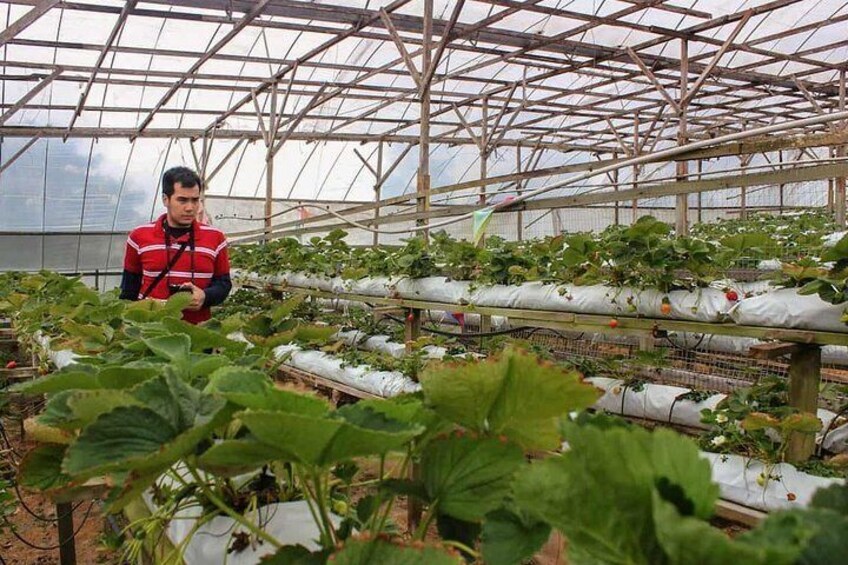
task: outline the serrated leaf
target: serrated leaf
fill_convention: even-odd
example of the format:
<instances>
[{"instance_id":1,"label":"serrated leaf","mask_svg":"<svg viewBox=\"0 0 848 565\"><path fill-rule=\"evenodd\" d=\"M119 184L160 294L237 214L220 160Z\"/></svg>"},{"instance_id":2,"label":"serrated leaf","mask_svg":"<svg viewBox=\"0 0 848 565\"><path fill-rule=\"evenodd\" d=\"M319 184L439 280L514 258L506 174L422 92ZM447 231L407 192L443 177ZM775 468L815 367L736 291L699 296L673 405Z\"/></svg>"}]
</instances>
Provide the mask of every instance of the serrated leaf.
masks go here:
<instances>
[{"instance_id":1,"label":"serrated leaf","mask_svg":"<svg viewBox=\"0 0 848 565\"><path fill-rule=\"evenodd\" d=\"M540 361L535 355L516 349L508 349L502 354L477 363L456 365L438 364L428 366L420 377L426 401L440 415L479 433L493 435L503 435L527 449L551 449L559 447L558 418L572 411L579 411L593 404L600 395L599 391L590 385L584 383L577 372L565 370L550 363Z\"/></svg>"},{"instance_id":2,"label":"serrated leaf","mask_svg":"<svg viewBox=\"0 0 848 565\"><path fill-rule=\"evenodd\" d=\"M501 508L487 515L483 523L482 536L482 554L486 565L513 565L523 563L539 551L549 537L552 529L550 525L521 513L517 513L505 508Z\"/></svg>"},{"instance_id":3,"label":"serrated leaf","mask_svg":"<svg viewBox=\"0 0 848 565\"><path fill-rule=\"evenodd\" d=\"M238 367L225 367L214 372L211 376L206 391L213 394L217 394L242 407L260 410L272 410L319 416L328 412L330 406L320 398L278 389L274 387L270 379L264 372Z\"/></svg>"},{"instance_id":4,"label":"serrated leaf","mask_svg":"<svg viewBox=\"0 0 848 565\"><path fill-rule=\"evenodd\" d=\"M171 334L173 335L143 339L146 346L155 354L160 357L175 363L186 363L189 358L191 344L189 336L182 334Z\"/></svg>"},{"instance_id":5,"label":"serrated leaf","mask_svg":"<svg viewBox=\"0 0 848 565\"><path fill-rule=\"evenodd\" d=\"M17 480L21 487L42 491L65 487L71 482L71 477L61 472L61 463L67 449L67 445L39 445L29 451L22 460L19 468Z\"/></svg>"},{"instance_id":6,"label":"serrated leaf","mask_svg":"<svg viewBox=\"0 0 848 565\"><path fill-rule=\"evenodd\" d=\"M361 419L355 425L339 417L309 415L280 412L247 410L236 415L254 435L259 440L287 454L292 460L308 465L325 468L334 463L360 456L383 454L402 447L423 430L419 427L407 426L400 432L394 425L388 430L382 419Z\"/></svg>"},{"instance_id":7,"label":"serrated leaf","mask_svg":"<svg viewBox=\"0 0 848 565\"><path fill-rule=\"evenodd\" d=\"M439 512L462 520L473 521L482 519L485 514L501 506L510 489L513 476L525 463L521 449L515 444L501 442L491 438L449 437L431 442L425 447L421 460L421 478L429 499L438 505Z\"/></svg>"},{"instance_id":8,"label":"serrated leaf","mask_svg":"<svg viewBox=\"0 0 848 565\"><path fill-rule=\"evenodd\" d=\"M96 389L101 387L96 375L87 372L71 371L63 371L50 374L40 377L34 380L15 384L7 390L11 392L16 392L28 394L51 394L66 390L77 389Z\"/></svg>"},{"instance_id":9,"label":"serrated leaf","mask_svg":"<svg viewBox=\"0 0 848 565\"><path fill-rule=\"evenodd\" d=\"M702 519L710 518L719 488L712 483L709 463L700 457L697 444L671 431L660 429L652 433L638 427L601 429L596 426L567 426L566 439L571 447L562 456L535 462L516 479L512 493L517 506L560 530L569 539L569 558L570 562L651 564L666 562L653 520L653 494L660 479L680 488L680 499L688 501L693 516Z\"/></svg>"},{"instance_id":10,"label":"serrated leaf","mask_svg":"<svg viewBox=\"0 0 848 565\"><path fill-rule=\"evenodd\" d=\"M204 452L198 459L198 466L202 469L218 475L231 477L254 470L271 461L284 458L284 454L278 452L268 445L254 440L244 439L237 440L225 440L217 443Z\"/></svg>"},{"instance_id":11,"label":"serrated leaf","mask_svg":"<svg viewBox=\"0 0 848 565\"><path fill-rule=\"evenodd\" d=\"M183 320L169 317L162 320L162 324L171 332L178 334L184 334L190 337L191 350L197 352L215 348L244 350L245 344L233 341L221 334L203 327L183 321Z\"/></svg>"},{"instance_id":12,"label":"serrated leaf","mask_svg":"<svg viewBox=\"0 0 848 565\"><path fill-rule=\"evenodd\" d=\"M407 546L378 538L366 541L357 539L347 540L341 550L333 554L330 559L334 565L464 565L462 558L454 552L449 552L444 547L430 545L420 546Z\"/></svg>"}]
</instances>

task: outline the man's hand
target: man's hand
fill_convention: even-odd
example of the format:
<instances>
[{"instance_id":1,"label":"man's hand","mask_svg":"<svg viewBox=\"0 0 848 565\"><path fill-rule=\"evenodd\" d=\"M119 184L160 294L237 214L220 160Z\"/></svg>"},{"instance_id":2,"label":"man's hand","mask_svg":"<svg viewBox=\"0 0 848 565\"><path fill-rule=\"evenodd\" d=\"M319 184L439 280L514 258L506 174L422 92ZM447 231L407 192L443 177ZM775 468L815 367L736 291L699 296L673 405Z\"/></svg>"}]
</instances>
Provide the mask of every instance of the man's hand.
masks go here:
<instances>
[{"instance_id":1,"label":"man's hand","mask_svg":"<svg viewBox=\"0 0 848 565\"><path fill-rule=\"evenodd\" d=\"M185 288L190 288L192 295L192 300L187 309L193 311L197 311L201 309L205 301L206 296L204 291L192 283L187 283L181 286Z\"/></svg>"}]
</instances>

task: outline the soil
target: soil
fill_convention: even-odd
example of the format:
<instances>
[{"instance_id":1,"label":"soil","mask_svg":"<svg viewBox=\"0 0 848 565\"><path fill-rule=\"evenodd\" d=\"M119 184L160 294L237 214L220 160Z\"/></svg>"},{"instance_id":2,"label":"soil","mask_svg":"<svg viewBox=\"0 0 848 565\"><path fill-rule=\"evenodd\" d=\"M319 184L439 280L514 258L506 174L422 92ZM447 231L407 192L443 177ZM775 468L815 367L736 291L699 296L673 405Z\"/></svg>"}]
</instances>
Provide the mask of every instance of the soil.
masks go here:
<instances>
[{"instance_id":1,"label":"soil","mask_svg":"<svg viewBox=\"0 0 848 565\"><path fill-rule=\"evenodd\" d=\"M55 521L56 505L42 494L22 491L22 502L16 499L16 509L7 518L7 523L0 523L0 564L17 565L48 565L59 564L58 533ZM104 542L104 532L111 532L111 528L105 520L99 501L86 500L75 502L73 515L75 534L74 538L76 558L78 565L105 564L121 564L120 552L109 548ZM17 454L22 455L34 446L33 442L21 440L19 423L4 417L2 424L14 452L10 451L4 441L0 437L0 475L10 478L8 474L14 472L13 467L20 459ZM38 549L29 546L9 531L8 525L13 526L17 535L33 545L44 549ZM46 520L36 518L33 513Z\"/></svg>"}]
</instances>

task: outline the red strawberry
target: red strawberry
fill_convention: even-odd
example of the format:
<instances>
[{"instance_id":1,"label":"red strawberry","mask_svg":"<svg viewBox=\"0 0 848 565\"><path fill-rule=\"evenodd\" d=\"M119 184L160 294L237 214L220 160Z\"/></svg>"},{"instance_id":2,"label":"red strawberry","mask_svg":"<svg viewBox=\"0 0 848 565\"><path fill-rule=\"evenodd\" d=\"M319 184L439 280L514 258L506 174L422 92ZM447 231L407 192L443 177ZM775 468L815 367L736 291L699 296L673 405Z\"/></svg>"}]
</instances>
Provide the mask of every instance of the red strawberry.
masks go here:
<instances>
[{"instance_id":1,"label":"red strawberry","mask_svg":"<svg viewBox=\"0 0 848 565\"><path fill-rule=\"evenodd\" d=\"M411 312L407 315L406 320L410 323L414 321L414 314Z\"/></svg>"},{"instance_id":2,"label":"red strawberry","mask_svg":"<svg viewBox=\"0 0 848 565\"><path fill-rule=\"evenodd\" d=\"M611 319L609 322L609 327L614 329L618 327L619 323L617 319Z\"/></svg>"},{"instance_id":3,"label":"red strawberry","mask_svg":"<svg viewBox=\"0 0 848 565\"><path fill-rule=\"evenodd\" d=\"M7 363L5 367L7 369L15 369L17 366L17 362L13 360Z\"/></svg>"},{"instance_id":4,"label":"red strawberry","mask_svg":"<svg viewBox=\"0 0 848 565\"><path fill-rule=\"evenodd\" d=\"M726 292L726 296L727 300L733 302L738 301L739 297L737 292L733 290L730 290Z\"/></svg>"}]
</instances>

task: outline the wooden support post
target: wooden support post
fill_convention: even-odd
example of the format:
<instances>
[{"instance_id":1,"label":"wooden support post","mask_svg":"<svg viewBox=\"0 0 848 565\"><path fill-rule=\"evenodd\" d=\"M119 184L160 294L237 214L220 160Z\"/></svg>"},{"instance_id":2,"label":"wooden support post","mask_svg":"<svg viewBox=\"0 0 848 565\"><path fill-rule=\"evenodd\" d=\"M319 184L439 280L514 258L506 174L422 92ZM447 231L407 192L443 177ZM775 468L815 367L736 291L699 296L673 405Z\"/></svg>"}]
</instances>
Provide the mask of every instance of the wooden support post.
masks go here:
<instances>
[{"instance_id":1,"label":"wooden support post","mask_svg":"<svg viewBox=\"0 0 848 565\"><path fill-rule=\"evenodd\" d=\"M488 129L488 97L484 97L482 101L482 106L481 129L479 137L479 147L478 145L480 164L480 179L483 180L487 179L489 141L490 135ZM478 203L479 206L485 206L486 202L486 185L482 183L479 188ZM485 234L482 234L478 242L478 247L481 248L485 247Z\"/></svg>"},{"instance_id":2,"label":"wooden support post","mask_svg":"<svg viewBox=\"0 0 848 565\"><path fill-rule=\"evenodd\" d=\"M685 145L688 139L686 118L687 112L688 66L688 41L684 37L681 41L680 97L681 103L679 117L678 145ZM676 232L678 236L688 234L688 194L679 194L676 198ZM682 181L688 180L688 161L681 161L676 164L677 172L677 180Z\"/></svg>"},{"instance_id":3,"label":"wooden support post","mask_svg":"<svg viewBox=\"0 0 848 565\"><path fill-rule=\"evenodd\" d=\"M846 180L845 176L840 176L835 179L835 219L838 227L842 228L846 228ZM846 71L842 69L839 75L839 111L844 111L846 106ZM845 157L846 154L845 145L838 145L835 152L837 157ZM840 126L845 127L844 121Z\"/></svg>"},{"instance_id":4,"label":"wooden support post","mask_svg":"<svg viewBox=\"0 0 848 565\"><path fill-rule=\"evenodd\" d=\"M414 309L409 309L405 321L405 342L407 355L412 351L412 344L420 335L421 328L422 310L416 308ZM414 532L418 526L421 518L423 508L421 502L413 497L408 497L408 503L407 514L408 528L409 532ZM410 467L409 476L413 481L420 478L420 468L419 464L413 461Z\"/></svg>"},{"instance_id":5,"label":"wooden support post","mask_svg":"<svg viewBox=\"0 0 848 565\"><path fill-rule=\"evenodd\" d=\"M817 414L817 402L821 377L821 348L817 345L801 345L791 354L789 372L789 405L806 413ZM804 434L794 433L789 439L789 444L787 450L787 460L791 463L806 461L813 454L815 447L815 434Z\"/></svg>"},{"instance_id":6,"label":"wooden support post","mask_svg":"<svg viewBox=\"0 0 848 565\"><path fill-rule=\"evenodd\" d=\"M782 214L784 210L784 186L786 186L782 183L778 185L779 214ZM783 158L783 151L779 149L778 153L778 157L780 165L780 170L782 170Z\"/></svg>"},{"instance_id":7,"label":"wooden support post","mask_svg":"<svg viewBox=\"0 0 848 565\"><path fill-rule=\"evenodd\" d=\"M613 190L618 193L619 190L619 169L615 169L613 172ZM617 199L614 204L614 225L618 226L620 223L619 206L619 202ZM617 153L613 152L613 159L617 159Z\"/></svg>"},{"instance_id":8,"label":"wooden support post","mask_svg":"<svg viewBox=\"0 0 848 565\"><path fill-rule=\"evenodd\" d=\"M697 207L698 205L697 214L697 222L702 224L703 220L702 214L703 210L703 193L698 191L697 198ZM698 180L702 180L702 166L703 162L700 158L697 162L697 170Z\"/></svg>"},{"instance_id":9,"label":"wooden support post","mask_svg":"<svg viewBox=\"0 0 848 565\"><path fill-rule=\"evenodd\" d=\"M428 224L428 219L422 216L430 211L430 169L429 165L431 96L430 88L424 88L421 94L420 111L419 160L416 191L417 201L417 212L423 217L415 221L420 226ZM424 0L424 17L422 33L422 59L421 74L425 76L430 73L433 12L433 0ZM422 233L425 243L429 243L429 230L425 229Z\"/></svg>"},{"instance_id":10,"label":"wooden support post","mask_svg":"<svg viewBox=\"0 0 848 565\"><path fill-rule=\"evenodd\" d=\"M273 185L274 163L275 151L273 150L276 137L277 125L277 119L276 115L277 105L277 94L278 92L277 83L274 83L272 89L270 115L269 120L266 156L266 187L264 207L264 217L265 239L266 242L270 240L272 222L273 206Z\"/></svg>"},{"instance_id":11,"label":"wooden support post","mask_svg":"<svg viewBox=\"0 0 848 565\"><path fill-rule=\"evenodd\" d=\"M379 203L381 199L381 191L383 180L383 141L380 141L378 145L378 158L376 174L376 179L374 187L375 193L375 202ZM374 214L375 222L374 226L376 229L379 225L380 209L379 205L375 207ZM379 233L375 231L373 234L372 246L376 248L379 244Z\"/></svg>"},{"instance_id":12,"label":"wooden support post","mask_svg":"<svg viewBox=\"0 0 848 565\"><path fill-rule=\"evenodd\" d=\"M747 187L743 185L740 189L740 219L744 220L748 218L747 209ZM749 162L750 161L749 156L742 156L740 159L740 163L743 175L746 174L746 169Z\"/></svg>"},{"instance_id":13,"label":"wooden support post","mask_svg":"<svg viewBox=\"0 0 848 565\"><path fill-rule=\"evenodd\" d=\"M633 144L634 156L639 154L640 150L639 139L639 116L638 111L634 116ZM633 165L631 172L632 189L635 191L638 187L639 165ZM638 199L632 199L632 216L631 223L635 223L638 218Z\"/></svg>"},{"instance_id":14,"label":"wooden support post","mask_svg":"<svg viewBox=\"0 0 848 565\"><path fill-rule=\"evenodd\" d=\"M516 223L517 233L517 241L523 241L523 212L519 209L516 213L517 217ZM521 173L522 166L521 165L521 145L519 144L516 148L516 172ZM520 195L520 190L523 184L519 181L517 184L517 194ZM528 159L528 171L530 163ZM530 157L532 160L532 152Z\"/></svg>"},{"instance_id":15,"label":"wooden support post","mask_svg":"<svg viewBox=\"0 0 848 565\"><path fill-rule=\"evenodd\" d=\"M56 503L57 524L59 545L60 565L76 565L76 559L73 517L73 505L70 503Z\"/></svg>"}]
</instances>

